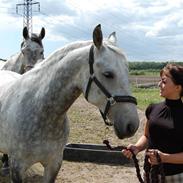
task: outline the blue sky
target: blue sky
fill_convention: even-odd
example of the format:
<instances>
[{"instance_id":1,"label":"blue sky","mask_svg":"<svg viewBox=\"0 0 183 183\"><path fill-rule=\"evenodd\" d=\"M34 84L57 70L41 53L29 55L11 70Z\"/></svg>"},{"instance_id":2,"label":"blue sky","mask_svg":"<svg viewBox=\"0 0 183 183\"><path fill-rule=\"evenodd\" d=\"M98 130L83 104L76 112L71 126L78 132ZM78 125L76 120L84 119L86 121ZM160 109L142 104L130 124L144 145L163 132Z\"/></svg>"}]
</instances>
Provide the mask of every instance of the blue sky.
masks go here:
<instances>
[{"instance_id":1,"label":"blue sky","mask_svg":"<svg viewBox=\"0 0 183 183\"><path fill-rule=\"evenodd\" d=\"M118 46L124 50L129 61L183 61L183 0L39 0L41 7L41 13L36 12L37 7L33 6L33 32L40 33L41 27L45 27L46 31L46 35L43 41L46 56L55 50L71 42L79 40L88 40L92 38L92 32L94 27L100 23L103 31L104 37L115 31L118 39ZM20 44L22 40L23 18L22 16L16 14L16 3L23 3L23 0L0 0L0 58L7 58L19 51L20 51ZM21 9L19 9L19 13L21 13Z\"/></svg>"}]
</instances>

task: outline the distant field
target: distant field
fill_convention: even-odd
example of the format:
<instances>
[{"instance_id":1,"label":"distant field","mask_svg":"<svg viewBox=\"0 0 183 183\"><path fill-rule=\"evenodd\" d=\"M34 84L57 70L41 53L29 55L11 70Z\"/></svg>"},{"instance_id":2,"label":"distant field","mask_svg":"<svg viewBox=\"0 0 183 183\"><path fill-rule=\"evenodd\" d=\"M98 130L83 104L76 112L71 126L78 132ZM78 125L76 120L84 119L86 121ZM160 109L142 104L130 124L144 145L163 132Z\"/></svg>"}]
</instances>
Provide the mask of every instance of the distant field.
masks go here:
<instances>
[{"instance_id":1,"label":"distant field","mask_svg":"<svg viewBox=\"0 0 183 183\"><path fill-rule=\"evenodd\" d=\"M138 87L138 86L145 85L150 85L154 84L152 85L157 86L160 78L159 76L152 76L136 75L131 75L130 78L130 83Z\"/></svg>"},{"instance_id":2,"label":"distant field","mask_svg":"<svg viewBox=\"0 0 183 183\"><path fill-rule=\"evenodd\" d=\"M159 91L158 84L160 77L157 75L151 76L153 75L130 75L130 82L132 86L132 91L133 95L137 98L138 102L138 108L142 110L146 110L144 109L151 103L155 103L161 101L162 99L159 95Z\"/></svg>"},{"instance_id":3,"label":"distant field","mask_svg":"<svg viewBox=\"0 0 183 183\"><path fill-rule=\"evenodd\" d=\"M133 96L137 98L138 106L139 109L144 110L145 110L148 105L152 103L156 103L161 101L164 99L159 96L159 89L157 88L142 88L132 87L132 92Z\"/></svg>"}]
</instances>

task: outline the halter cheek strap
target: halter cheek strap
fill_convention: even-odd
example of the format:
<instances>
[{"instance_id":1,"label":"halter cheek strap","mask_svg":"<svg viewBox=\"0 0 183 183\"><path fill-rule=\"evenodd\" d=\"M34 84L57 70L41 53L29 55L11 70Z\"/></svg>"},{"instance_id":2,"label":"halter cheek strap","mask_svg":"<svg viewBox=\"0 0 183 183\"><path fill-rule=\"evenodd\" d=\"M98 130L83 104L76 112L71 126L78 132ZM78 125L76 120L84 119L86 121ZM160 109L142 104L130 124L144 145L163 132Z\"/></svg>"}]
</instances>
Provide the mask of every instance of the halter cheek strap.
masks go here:
<instances>
[{"instance_id":1,"label":"halter cheek strap","mask_svg":"<svg viewBox=\"0 0 183 183\"><path fill-rule=\"evenodd\" d=\"M94 82L103 93L106 97L107 101L104 111L104 112L100 110L100 112L105 123L105 124L110 126L113 125L112 123L108 121L107 115L111 106L116 104L118 102L127 102L132 103L137 105L137 101L135 97L131 96L112 96L110 93L101 83L96 77L94 73L93 65L94 63L94 45L92 45L90 49L89 56L89 67L90 75L86 89L85 96L86 100L88 100L88 97L92 82Z\"/></svg>"}]
</instances>

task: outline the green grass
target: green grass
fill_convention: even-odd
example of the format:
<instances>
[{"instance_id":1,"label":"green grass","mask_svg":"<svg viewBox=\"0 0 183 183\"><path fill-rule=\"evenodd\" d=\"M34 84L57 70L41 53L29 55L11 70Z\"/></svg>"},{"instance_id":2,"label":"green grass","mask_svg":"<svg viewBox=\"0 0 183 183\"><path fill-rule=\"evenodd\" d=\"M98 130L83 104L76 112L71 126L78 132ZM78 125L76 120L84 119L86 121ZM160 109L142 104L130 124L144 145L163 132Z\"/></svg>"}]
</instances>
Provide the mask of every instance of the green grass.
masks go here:
<instances>
[{"instance_id":1,"label":"green grass","mask_svg":"<svg viewBox=\"0 0 183 183\"><path fill-rule=\"evenodd\" d=\"M150 69L148 70L130 70L129 74L130 72L130 75L147 76L159 76L159 72L161 71L157 70Z\"/></svg>"},{"instance_id":2,"label":"green grass","mask_svg":"<svg viewBox=\"0 0 183 183\"><path fill-rule=\"evenodd\" d=\"M151 88L147 89L141 88L132 87L132 90L133 96L137 98L138 106L139 109L144 110L145 110L148 105L152 103L156 103L162 101L163 99L163 98L159 96L159 88Z\"/></svg>"}]
</instances>

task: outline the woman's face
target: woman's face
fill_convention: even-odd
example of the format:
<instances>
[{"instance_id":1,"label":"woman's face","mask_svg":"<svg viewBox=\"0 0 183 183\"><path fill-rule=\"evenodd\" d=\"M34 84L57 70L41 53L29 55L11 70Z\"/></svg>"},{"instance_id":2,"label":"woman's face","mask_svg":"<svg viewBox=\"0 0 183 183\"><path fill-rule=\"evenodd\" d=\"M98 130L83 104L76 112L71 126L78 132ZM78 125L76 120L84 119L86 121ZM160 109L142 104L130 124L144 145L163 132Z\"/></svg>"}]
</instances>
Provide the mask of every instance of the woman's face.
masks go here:
<instances>
[{"instance_id":1,"label":"woman's face","mask_svg":"<svg viewBox=\"0 0 183 183\"><path fill-rule=\"evenodd\" d=\"M180 97L181 88L180 85L175 85L174 82L173 82L170 74L162 74L161 79L158 85L160 88L160 96L161 96L168 99L179 99Z\"/></svg>"}]
</instances>

